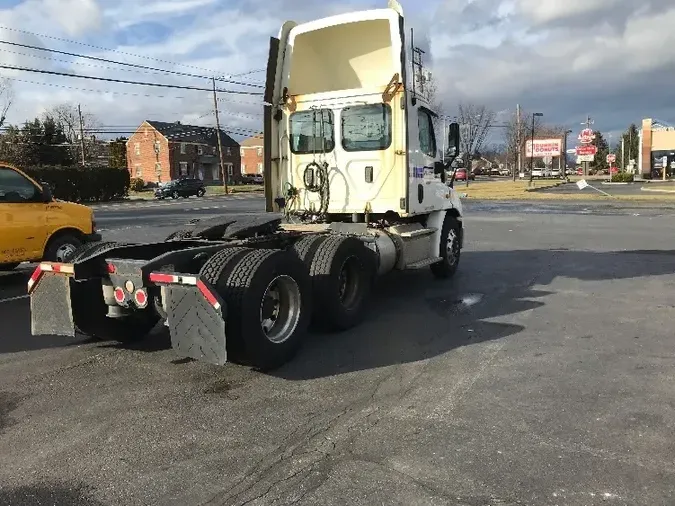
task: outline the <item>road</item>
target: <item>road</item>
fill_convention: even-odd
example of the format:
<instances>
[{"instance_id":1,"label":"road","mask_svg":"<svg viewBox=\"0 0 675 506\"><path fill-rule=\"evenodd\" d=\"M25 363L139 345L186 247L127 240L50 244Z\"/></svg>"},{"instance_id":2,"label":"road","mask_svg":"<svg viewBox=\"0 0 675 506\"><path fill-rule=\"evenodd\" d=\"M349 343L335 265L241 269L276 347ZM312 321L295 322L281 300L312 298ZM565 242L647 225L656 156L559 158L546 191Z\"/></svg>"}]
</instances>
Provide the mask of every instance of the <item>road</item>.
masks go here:
<instances>
[{"instance_id":1,"label":"road","mask_svg":"<svg viewBox=\"0 0 675 506\"><path fill-rule=\"evenodd\" d=\"M292 363L268 375L231 364L221 368L176 359L160 331L135 347L29 337L27 300L0 301L0 484L0 504L161 505L277 505L296 504L505 505L674 504L675 442L675 342L671 337L675 302L675 214L667 210L581 207L470 203L467 210L467 242L458 275L450 282L435 282L425 271L393 275L380 281L368 320L356 330L338 334L315 334ZM96 215L108 239L163 238L183 217L220 212L253 212L261 203L254 198L235 202L183 203L157 207L100 208ZM0 287L1 299L22 291L9 280Z\"/></svg>"}]
</instances>

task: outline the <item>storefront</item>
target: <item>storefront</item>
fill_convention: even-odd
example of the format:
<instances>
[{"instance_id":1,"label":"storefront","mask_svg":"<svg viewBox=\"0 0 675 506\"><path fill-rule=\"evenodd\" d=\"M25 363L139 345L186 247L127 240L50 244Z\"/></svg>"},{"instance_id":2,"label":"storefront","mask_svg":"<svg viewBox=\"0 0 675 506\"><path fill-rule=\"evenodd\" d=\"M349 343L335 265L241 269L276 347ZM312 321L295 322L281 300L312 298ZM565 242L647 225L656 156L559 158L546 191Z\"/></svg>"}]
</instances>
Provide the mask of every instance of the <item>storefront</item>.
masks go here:
<instances>
[{"instance_id":1,"label":"storefront","mask_svg":"<svg viewBox=\"0 0 675 506\"><path fill-rule=\"evenodd\" d=\"M638 171L645 177L661 177L665 161L668 177L675 177L675 127L653 119L644 119L642 122L642 128L640 131L640 137L638 163Z\"/></svg>"}]
</instances>

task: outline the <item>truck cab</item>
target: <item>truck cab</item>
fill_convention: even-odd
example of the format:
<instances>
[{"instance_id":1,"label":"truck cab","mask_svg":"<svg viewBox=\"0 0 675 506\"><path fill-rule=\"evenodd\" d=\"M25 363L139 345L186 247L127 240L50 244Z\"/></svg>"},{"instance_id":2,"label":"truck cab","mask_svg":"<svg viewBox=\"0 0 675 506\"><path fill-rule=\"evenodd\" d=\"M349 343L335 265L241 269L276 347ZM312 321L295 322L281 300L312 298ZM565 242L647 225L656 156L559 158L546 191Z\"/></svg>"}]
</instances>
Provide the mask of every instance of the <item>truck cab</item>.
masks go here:
<instances>
[{"instance_id":1,"label":"truck cab","mask_svg":"<svg viewBox=\"0 0 675 506\"><path fill-rule=\"evenodd\" d=\"M269 144L266 185L268 196L268 210L325 215L373 216L391 214L404 218L452 208L461 212L461 204L454 191L446 186L444 164L440 148L441 140L434 126L437 116L427 99L429 73L425 72L422 59L425 52L415 46L413 29L406 30L402 9L394 2L389 8L343 14L299 25L290 21L283 25L278 38L272 39L265 101L270 104L265 136ZM458 150L457 139L451 138L449 147Z\"/></svg>"},{"instance_id":2,"label":"truck cab","mask_svg":"<svg viewBox=\"0 0 675 506\"><path fill-rule=\"evenodd\" d=\"M65 202L54 199L48 185L38 183L18 168L6 163L0 163L0 270L12 270L20 263L46 260L62 262L83 243L101 240L100 235L96 233L93 211L89 207L69 202Z\"/></svg>"}]
</instances>

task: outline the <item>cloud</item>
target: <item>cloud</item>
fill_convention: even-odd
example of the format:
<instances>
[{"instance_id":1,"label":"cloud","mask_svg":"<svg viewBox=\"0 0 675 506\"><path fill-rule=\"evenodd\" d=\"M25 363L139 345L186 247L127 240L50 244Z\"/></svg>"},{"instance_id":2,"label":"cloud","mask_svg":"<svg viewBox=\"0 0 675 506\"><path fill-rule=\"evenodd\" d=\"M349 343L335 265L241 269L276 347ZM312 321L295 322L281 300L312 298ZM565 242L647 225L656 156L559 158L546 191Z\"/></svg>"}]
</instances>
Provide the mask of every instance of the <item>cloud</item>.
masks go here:
<instances>
[{"instance_id":1,"label":"cloud","mask_svg":"<svg viewBox=\"0 0 675 506\"><path fill-rule=\"evenodd\" d=\"M588 113L596 119L595 127L615 132L650 115L675 122L675 105L672 101L672 77L675 73L675 33L675 4L670 0L564 0L401 0L408 22L417 25L416 36L429 50L425 59L437 81L440 98L450 113L459 100L483 103L499 111L513 112L517 103L527 110L541 110L548 121L575 129ZM309 4L306 0L276 0L272 9L268 0L116 0L24 0L9 8L0 9L0 25L14 30L0 29L0 39L203 76L204 78L154 72L13 47L0 43L0 63L88 75L210 88L209 77L245 74L232 79L262 85L270 36L276 36L284 19L303 21L353 10L386 7L386 0L329 0ZM3 71L3 75L15 78L15 102L8 119L19 124L61 101L80 103L84 109L97 115L102 124L132 128L146 118L208 125L214 123L211 92L145 87L53 76ZM261 128L261 97L220 94L221 122L229 127ZM219 82L219 88L257 92L261 89Z\"/></svg>"}]
</instances>

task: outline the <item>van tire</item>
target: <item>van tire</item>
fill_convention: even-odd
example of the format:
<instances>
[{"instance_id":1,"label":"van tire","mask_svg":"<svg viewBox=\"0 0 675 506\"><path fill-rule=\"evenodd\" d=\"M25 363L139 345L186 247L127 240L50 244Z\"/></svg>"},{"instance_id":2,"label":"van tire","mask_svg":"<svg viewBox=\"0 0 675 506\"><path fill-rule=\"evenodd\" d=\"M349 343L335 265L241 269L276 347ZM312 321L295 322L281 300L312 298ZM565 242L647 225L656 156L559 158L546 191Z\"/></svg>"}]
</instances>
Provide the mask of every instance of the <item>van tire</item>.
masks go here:
<instances>
[{"instance_id":1,"label":"van tire","mask_svg":"<svg viewBox=\"0 0 675 506\"><path fill-rule=\"evenodd\" d=\"M51 238L46 246L44 256L45 260L53 262L66 262L79 249L83 242L74 234L68 233L64 233Z\"/></svg>"}]
</instances>

